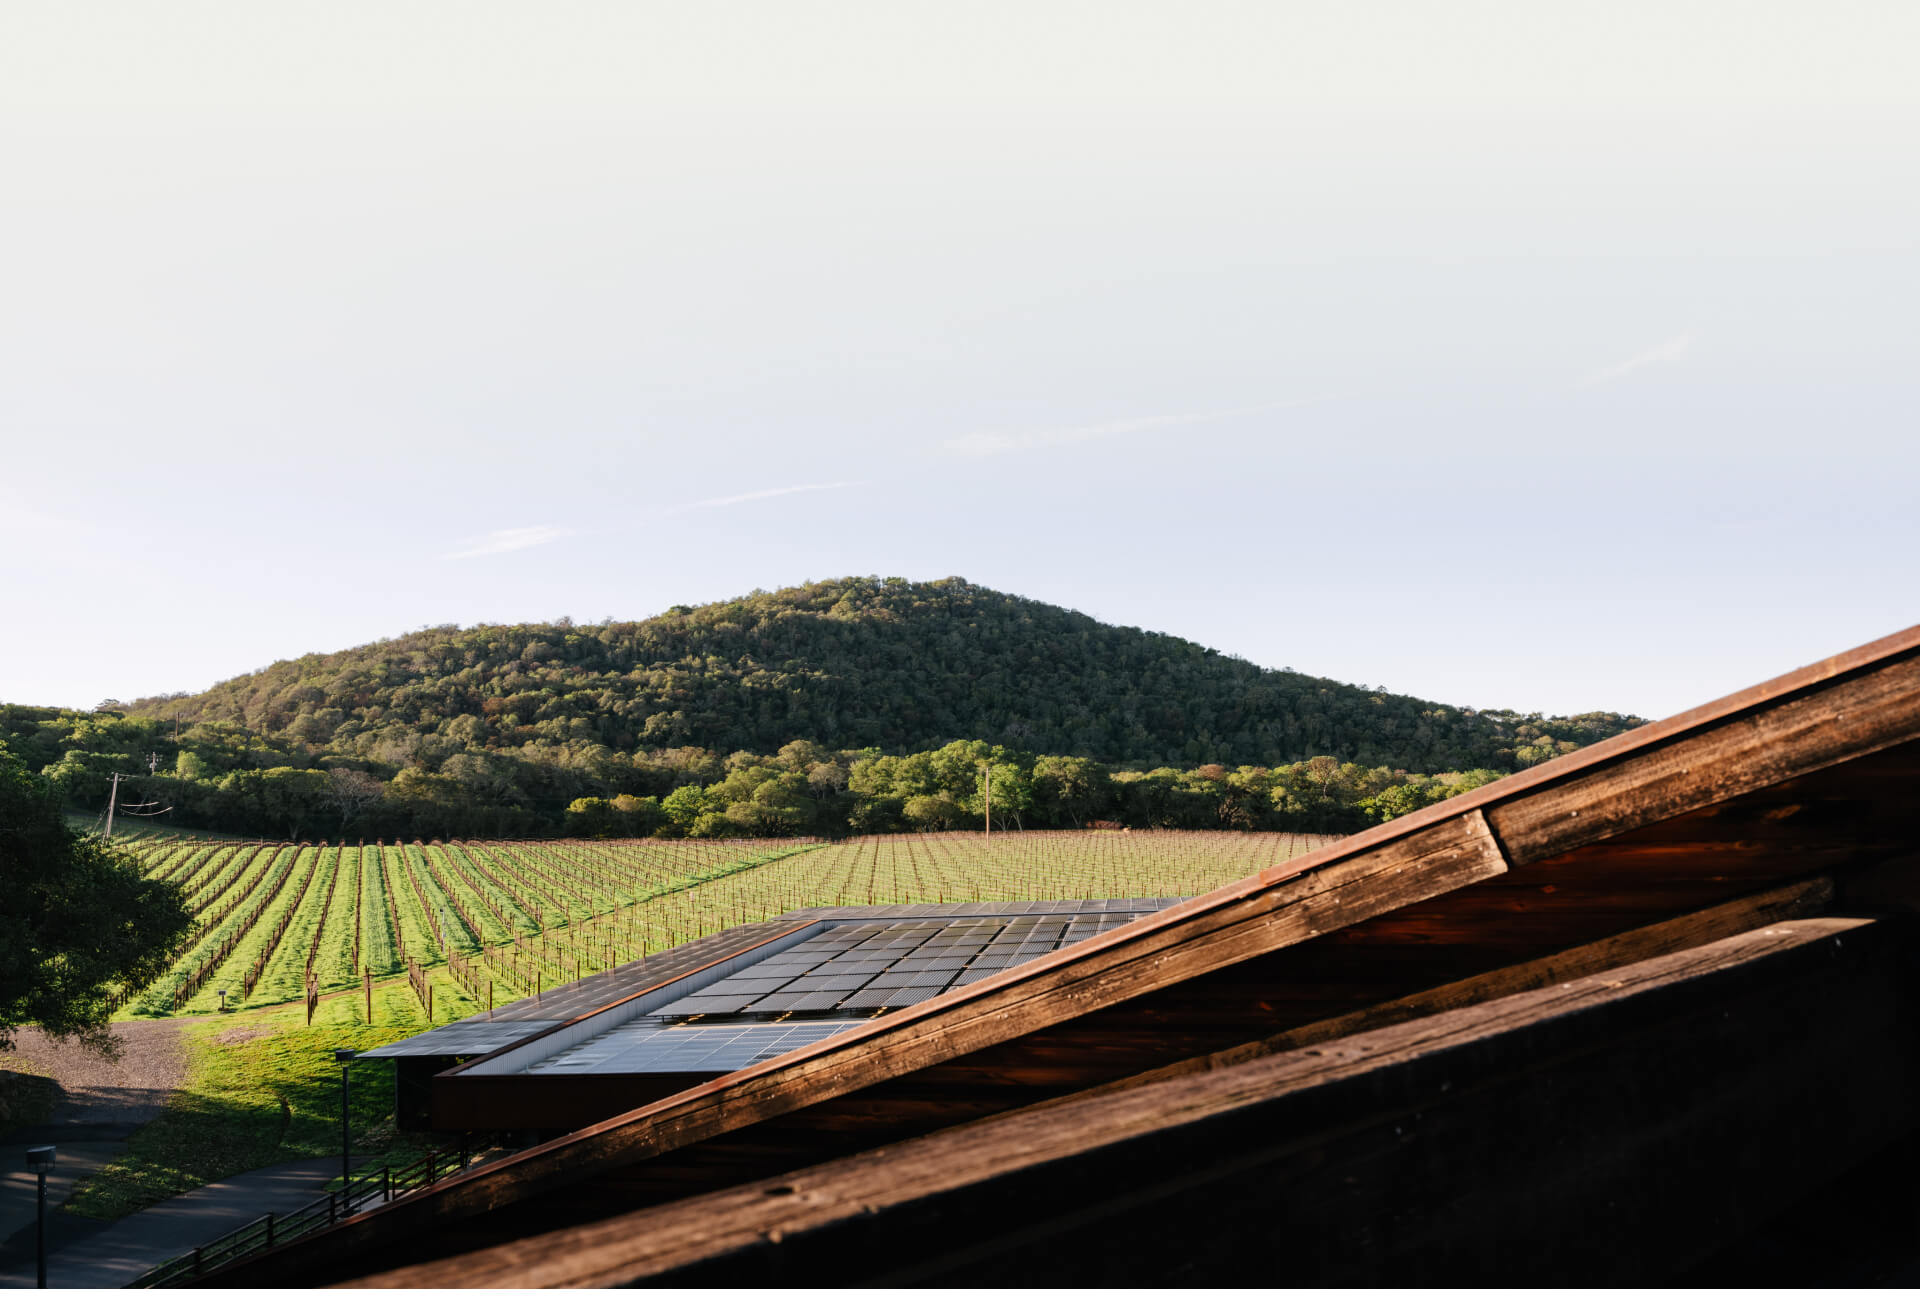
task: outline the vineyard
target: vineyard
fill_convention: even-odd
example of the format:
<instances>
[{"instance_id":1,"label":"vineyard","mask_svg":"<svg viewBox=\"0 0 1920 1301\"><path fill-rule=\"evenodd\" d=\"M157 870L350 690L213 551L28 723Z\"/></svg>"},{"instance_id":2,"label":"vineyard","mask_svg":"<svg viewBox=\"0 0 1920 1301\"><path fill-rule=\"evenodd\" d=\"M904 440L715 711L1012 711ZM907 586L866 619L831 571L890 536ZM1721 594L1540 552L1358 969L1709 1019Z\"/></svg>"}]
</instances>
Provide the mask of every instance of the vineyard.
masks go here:
<instances>
[{"instance_id":1,"label":"vineyard","mask_svg":"<svg viewBox=\"0 0 1920 1301\"><path fill-rule=\"evenodd\" d=\"M799 840L702 841L634 840L470 841L317 845L149 836L121 842L144 859L149 875L180 884L196 921L167 974L144 991L128 991L127 1012L151 1016L286 1003L342 991L370 991L374 982L404 976L423 1010L431 1007L437 982L442 1021L531 994L707 934L804 907L987 900L1150 897L1198 894L1318 847L1331 838L1287 833L1042 831L985 836L974 833L880 836L830 842Z\"/></svg>"}]
</instances>

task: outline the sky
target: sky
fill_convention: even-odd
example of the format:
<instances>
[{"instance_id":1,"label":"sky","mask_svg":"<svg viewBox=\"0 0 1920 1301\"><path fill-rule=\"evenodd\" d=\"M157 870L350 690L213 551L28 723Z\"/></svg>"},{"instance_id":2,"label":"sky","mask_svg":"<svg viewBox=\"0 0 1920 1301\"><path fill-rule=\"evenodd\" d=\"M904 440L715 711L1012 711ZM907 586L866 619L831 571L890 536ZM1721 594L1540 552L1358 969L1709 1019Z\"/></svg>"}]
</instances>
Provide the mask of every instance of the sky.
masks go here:
<instances>
[{"instance_id":1,"label":"sky","mask_svg":"<svg viewBox=\"0 0 1920 1301\"><path fill-rule=\"evenodd\" d=\"M966 579L1280 666L1473 707L1668 714L1920 621L1920 77L1920 5L1891 3L1481 2L869 3L9 2L0 37L0 701L70 706L206 686L273 661L447 623L620 619L845 574Z\"/></svg>"}]
</instances>

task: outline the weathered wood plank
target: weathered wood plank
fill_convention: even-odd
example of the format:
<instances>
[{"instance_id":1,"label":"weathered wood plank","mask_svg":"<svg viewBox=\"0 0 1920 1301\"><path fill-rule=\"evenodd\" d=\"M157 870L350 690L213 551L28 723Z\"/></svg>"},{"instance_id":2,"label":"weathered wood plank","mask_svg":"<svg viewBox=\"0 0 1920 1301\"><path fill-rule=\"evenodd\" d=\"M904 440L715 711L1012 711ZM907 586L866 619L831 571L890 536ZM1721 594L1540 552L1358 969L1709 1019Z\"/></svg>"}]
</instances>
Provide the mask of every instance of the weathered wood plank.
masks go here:
<instances>
[{"instance_id":1,"label":"weathered wood plank","mask_svg":"<svg viewBox=\"0 0 1920 1301\"><path fill-rule=\"evenodd\" d=\"M892 1280L1081 1282L1115 1278L1114 1259L1131 1257L1140 1281L1167 1281L1216 1252L1190 1279L1220 1282L1258 1261L1268 1283L1350 1277L1410 1282L1390 1262L1501 1262L1500 1244L1547 1232L1550 1211L1591 1205L1633 1232L1646 1232L1646 1206L1614 1207L1618 1188L1698 1187L1718 1143L1751 1142L1776 1179L1792 1165L1749 1127L1751 1116L1805 1116L1806 1088L1843 1083L1854 1106L1822 1118L1834 1168L1906 1116L1868 1114L1919 1082L1911 1033L1887 1039L1914 1002L1912 989L1887 985L1888 972L1911 968L1904 940L1858 918L1815 918L1779 924L1585 978L1230 1067L998 1117L757 1183L354 1280L354 1286L610 1286L641 1281L768 1282L784 1266L790 1284ZM1649 1125L1640 1111L1661 1101L1637 1088L1650 1068L1691 1081L1672 1115L1698 1115L1699 1155L1681 1145L1686 1131ZM1399 1236L1362 1249L1370 1223L1334 1224L1341 1251L1316 1240L1329 1226L1316 1201L1345 1199ZM1421 1203L1400 1196L1409 1147L1408 1132L1447 1132L1447 1151L1421 1164ZM1594 1258L1609 1246L1594 1222L1575 1219L1529 1265L1563 1249ZM1788 998L1808 1040L1783 1054L1766 1027ZM1738 1227L1720 1223L1672 1252L1681 1265ZM1563 1113L1549 1085L1615 1104ZM1771 1205L1764 1196L1739 1209L1748 1217ZM1664 1170L1648 1156L1655 1147L1676 1164ZM1635 1279L1633 1261L1607 1277ZM1625 1133L1642 1147L1614 1152ZM1411 1281L1462 1281L1444 1273Z\"/></svg>"},{"instance_id":2,"label":"weathered wood plank","mask_svg":"<svg viewBox=\"0 0 1920 1301\"><path fill-rule=\"evenodd\" d=\"M1550 956L1476 976L1288 1030L1266 1038L1121 1079L1070 1096L1074 1099L1119 1091L1163 1079L1221 1069L1255 1059L1578 978L1701 945L1783 921L1811 916L1823 910L1835 897L1832 878L1818 877L1572 948ZM1062 1098L1035 1104L1034 1109L1057 1106L1072 1099Z\"/></svg>"},{"instance_id":3,"label":"weathered wood plank","mask_svg":"<svg viewBox=\"0 0 1920 1301\"><path fill-rule=\"evenodd\" d=\"M1780 783L1920 737L1920 660L1909 658L1884 664L1816 693L1768 705L1695 734L1588 769L1526 797L1497 803L1487 811L1492 829L1517 867Z\"/></svg>"}]
</instances>

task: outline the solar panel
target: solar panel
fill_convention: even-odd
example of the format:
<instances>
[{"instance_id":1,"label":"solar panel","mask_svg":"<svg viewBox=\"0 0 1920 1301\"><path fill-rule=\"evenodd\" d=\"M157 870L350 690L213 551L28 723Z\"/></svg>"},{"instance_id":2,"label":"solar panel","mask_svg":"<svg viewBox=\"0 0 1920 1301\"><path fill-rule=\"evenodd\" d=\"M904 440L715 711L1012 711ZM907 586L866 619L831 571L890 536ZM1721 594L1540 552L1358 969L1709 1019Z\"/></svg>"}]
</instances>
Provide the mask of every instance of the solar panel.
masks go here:
<instances>
[{"instance_id":1,"label":"solar panel","mask_svg":"<svg viewBox=\"0 0 1920 1301\"><path fill-rule=\"evenodd\" d=\"M791 1010L798 1011L814 1011L829 1010L839 1005L846 991L825 993L815 993L802 996L793 1004Z\"/></svg>"},{"instance_id":2,"label":"solar panel","mask_svg":"<svg viewBox=\"0 0 1920 1301\"><path fill-rule=\"evenodd\" d=\"M844 1010L870 1010L893 1005L899 1001L899 991L893 988L877 990L870 987L846 998L839 1006Z\"/></svg>"},{"instance_id":3,"label":"solar panel","mask_svg":"<svg viewBox=\"0 0 1920 1301\"><path fill-rule=\"evenodd\" d=\"M791 1010L803 999L810 995L804 992L783 992L769 995L754 1002L749 1009L756 1013L773 1013Z\"/></svg>"},{"instance_id":4,"label":"solar panel","mask_svg":"<svg viewBox=\"0 0 1920 1301\"><path fill-rule=\"evenodd\" d=\"M708 1013L722 1013L736 1011L742 1008L748 1000L741 996L718 997L707 997L696 994L675 1001L660 1009L659 1014L665 1016L685 1016Z\"/></svg>"},{"instance_id":5,"label":"solar panel","mask_svg":"<svg viewBox=\"0 0 1920 1301\"><path fill-rule=\"evenodd\" d=\"M753 996L772 993L788 982L783 978L764 979L733 976L700 990L703 995L715 996L738 994Z\"/></svg>"},{"instance_id":6,"label":"solar panel","mask_svg":"<svg viewBox=\"0 0 1920 1301\"><path fill-rule=\"evenodd\" d=\"M504 1046L555 1020L590 1012L624 994L683 977L690 986L682 996L625 1024L631 1028L604 1032L539 1062L540 1070L647 1070L652 1060L740 1062L745 1047L718 1054L716 1033L755 1034L753 1054L771 1055L789 1028L824 1035L884 1009L909 1005L947 988L970 984L1170 905L1178 899L991 902L801 909L755 931L750 928L709 936L572 984L497 1011L499 1022L462 1022L417 1036L420 1050ZM756 956L749 945L779 939L779 927L816 921L820 929L798 943ZM726 976L702 966L736 954L740 969ZM669 1031L682 1037L655 1046L648 1037ZM414 1046L403 1040L386 1051L398 1056Z\"/></svg>"}]
</instances>

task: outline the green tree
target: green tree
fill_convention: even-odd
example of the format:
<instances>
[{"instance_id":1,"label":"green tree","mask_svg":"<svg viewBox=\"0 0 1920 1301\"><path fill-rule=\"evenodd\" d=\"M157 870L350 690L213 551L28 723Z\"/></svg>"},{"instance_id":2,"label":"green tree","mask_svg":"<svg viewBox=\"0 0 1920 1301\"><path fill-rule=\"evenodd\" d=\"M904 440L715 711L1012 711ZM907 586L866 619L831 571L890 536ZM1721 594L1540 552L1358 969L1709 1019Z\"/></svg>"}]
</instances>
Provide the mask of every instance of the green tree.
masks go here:
<instances>
[{"instance_id":1,"label":"green tree","mask_svg":"<svg viewBox=\"0 0 1920 1301\"><path fill-rule=\"evenodd\" d=\"M607 800L597 797L581 797L571 802L567 808L564 829L566 835L578 837L603 837L610 833L614 819L613 809Z\"/></svg>"},{"instance_id":2,"label":"green tree","mask_svg":"<svg viewBox=\"0 0 1920 1301\"><path fill-rule=\"evenodd\" d=\"M702 817L712 811L712 804L703 788L698 785L689 784L675 788L660 804L661 810L667 817L670 824L682 834L689 834Z\"/></svg>"},{"instance_id":3,"label":"green tree","mask_svg":"<svg viewBox=\"0 0 1920 1301\"><path fill-rule=\"evenodd\" d=\"M1108 796L1111 783L1104 768L1092 760L1074 756L1042 755L1034 764L1032 785L1035 812L1046 822L1056 826L1078 826L1094 814Z\"/></svg>"},{"instance_id":4,"label":"green tree","mask_svg":"<svg viewBox=\"0 0 1920 1301\"><path fill-rule=\"evenodd\" d=\"M967 814L982 818L986 813L989 796L986 775L991 772L991 811L994 825L1003 829L1008 827L1023 828L1023 815L1032 810L1034 799L1033 785L1029 773L1021 767L1011 762L998 762L980 770L976 775L976 783L964 804Z\"/></svg>"},{"instance_id":5,"label":"green tree","mask_svg":"<svg viewBox=\"0 0 1920 1301\"><path fill-rule=\"evenodd\" d=\"M642 836L650 834L661 826L665 819L659 800L653 796L636 796L629 794L622 794L614 797L611 803L616 828L620 834L628 836Z\"/></svg>"},{"instance_id":6,"label":"green tree","mask_svg":"<svg viewBox=\"0 0 1920 1301\"><path fill-rule=\"evenodd\" d=\"M956 801L946 794L914 795L904 800L903 815L918 830L944 830L959 824L966 816L966 810Z\"/></svg>"},{"instance_id":7,"label":"green tree","mask_svg":"<svg viewBox=\"0 0 1920 1301\"><path fill-rule=\"evenodd\" d=\"M112 988L134 989L158 978L191 922L177 886L144 879L137 859L94 838L77 835L65 825L55 787L0 750L0 1048L10 1046L15 1028L34 1023L58 1038L77 1034L89 1047L108 1051Z\"/></svg>"}]
</instances>

